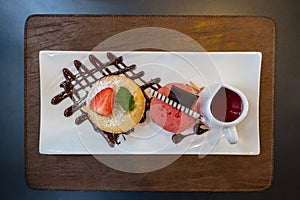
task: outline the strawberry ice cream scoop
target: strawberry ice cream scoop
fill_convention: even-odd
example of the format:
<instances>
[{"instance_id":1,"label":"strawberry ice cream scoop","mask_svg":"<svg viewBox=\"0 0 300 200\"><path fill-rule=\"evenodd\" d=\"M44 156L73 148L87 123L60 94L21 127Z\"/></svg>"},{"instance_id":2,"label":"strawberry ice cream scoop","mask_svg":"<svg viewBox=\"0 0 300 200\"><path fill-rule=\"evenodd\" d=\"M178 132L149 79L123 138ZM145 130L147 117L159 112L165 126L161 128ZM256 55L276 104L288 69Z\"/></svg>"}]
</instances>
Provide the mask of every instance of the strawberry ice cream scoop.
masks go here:
<instances>
[{"instance_id":1,"label":"strawberry ice cream scoop","mask_svg":"<svg viewBox=\"0 0 300 200\"><path fill-rule=\"evenodd\" d=\"M161 127L165 130L176 134L184 131L192 127L197 121L198 120L190 116L185 113L180 111L164 102L156 98L152 98L150 105L150 113L152 121L156 124ZM191 87L186 85L182 83L171 83L166 85L158 90L159 93L165 96L168 96L171 90L172 86L176 86L176 87L184 90L191 93L194 93L194 91ZM198 105L195 103L196 104L192 107L195 112L197 109Z\"/></svg>"}]
</instances>

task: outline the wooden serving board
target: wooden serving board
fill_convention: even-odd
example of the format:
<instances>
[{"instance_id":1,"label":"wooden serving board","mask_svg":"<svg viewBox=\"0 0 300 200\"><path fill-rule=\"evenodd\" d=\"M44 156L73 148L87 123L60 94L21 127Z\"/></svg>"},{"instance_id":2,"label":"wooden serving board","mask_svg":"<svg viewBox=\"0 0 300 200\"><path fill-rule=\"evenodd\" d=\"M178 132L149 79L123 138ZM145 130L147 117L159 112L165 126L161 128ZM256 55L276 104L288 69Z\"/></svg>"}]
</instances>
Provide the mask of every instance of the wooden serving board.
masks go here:
<instances>
[{"instance_id":1,"label":"wooden serving board","mask_svg":"<svg viewBox=\"0 0 300 200\"><path fill-rule=\"evenodd\" d=\"M29 186L34 189L67 190L100 190L123 191L253 191L264 190L271 185L273 173L273 147L274 93L275 45L275 25L271 19L263 17L215 16L133 16L87 15L33 15L27 19L25 27L25 165L26 180ZM259 121L261 152L259 156L245 156L211 155L201 159L196 156L186 155L181 157L169 166L153 172L145 173L128 173L117 171L102 164L92 156L86 155L39 155L40 94L39 51L44 50L90 51L102 41L118 33L128 30L143 27L160 27L175 30L189 36L198 42L208 51L261 51L263 57L260 88L260 108ZM118 46L115 50L127 50L126 46ZM176 51L193 51L193 49L183 49L177 48Z\"/></svg>"}]
</instances>

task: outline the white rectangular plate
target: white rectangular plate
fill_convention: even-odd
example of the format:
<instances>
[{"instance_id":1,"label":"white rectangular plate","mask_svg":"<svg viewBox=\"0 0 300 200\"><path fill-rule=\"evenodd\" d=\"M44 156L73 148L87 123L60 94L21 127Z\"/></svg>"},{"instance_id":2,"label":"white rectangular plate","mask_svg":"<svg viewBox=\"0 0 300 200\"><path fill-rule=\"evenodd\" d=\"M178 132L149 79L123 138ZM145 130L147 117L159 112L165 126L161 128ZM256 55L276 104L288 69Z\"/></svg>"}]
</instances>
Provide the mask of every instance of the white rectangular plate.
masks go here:
<instances>
[{"instance_id":1,"label":"white rectangular plate","mask_svg":"<svg viewBox=\"0 0 300 200\"><path fill-rule=\"evenodd\" d=\"M124 61L127 65L136 64L137 66L136 72L145 71L144 79L148 81L152 78L161 77L161 86L171 82L177 82L188 83L191 79L198 84L205 86L209 84L221 81L239 89L245 94L249 102L249 108L248 115L237 127L239 138L238 144L230 145L222 133L211 130L201 135L187 137L180 143L174 144L171 139L172 134L160 129L151 122L149 115L146 123L136 126L134 133L126 136L126 140L120 137L121 144L114 147L110 147L102 135L94 131L90 123L87 121L80 125L75 125L74 119L78 116L79 112L70 117L64 117L63 113L65 109L73 104L70 99L66 99L56 106L50 103L53 97L64 90L58 86L64 79L62 72L62 68L67 68L74 73L77 72L73 64L74 60L79 60L91 70L92 66L88 61L88 57L91 53L103 62L107 62L106 52L55 51L41 51L39 57L40 66L41 102L41 115L39 152L42 154L203 154L254 155L260 154L259 131L259 97L261 62L262 56L260 52L139 52L112 52L118 56L123 56ZM185 134L190 133L192 128L182 133Z\"/></svg>"}]
</instances>

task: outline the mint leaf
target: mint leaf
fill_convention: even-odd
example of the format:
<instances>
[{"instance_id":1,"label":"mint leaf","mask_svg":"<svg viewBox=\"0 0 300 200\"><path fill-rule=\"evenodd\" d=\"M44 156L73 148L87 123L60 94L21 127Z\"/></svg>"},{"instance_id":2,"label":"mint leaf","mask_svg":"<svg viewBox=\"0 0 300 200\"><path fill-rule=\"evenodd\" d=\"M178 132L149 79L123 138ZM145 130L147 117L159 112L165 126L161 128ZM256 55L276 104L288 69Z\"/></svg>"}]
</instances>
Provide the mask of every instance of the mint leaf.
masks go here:
<instances>
[{"instance_id":1,"label":"mint leaf","mask_svg":"<svg viewBox=\"0 0 300 200\"><path fill-rule=\"evenodd\" d=\"M128 112L126 111L132 111L134 108L134 104L135 104L133 95L130 92L127 88L121 86L117 92L116 97L117 100L119 104L124 110L124 111Z\"/></svg>"}]
</instances>

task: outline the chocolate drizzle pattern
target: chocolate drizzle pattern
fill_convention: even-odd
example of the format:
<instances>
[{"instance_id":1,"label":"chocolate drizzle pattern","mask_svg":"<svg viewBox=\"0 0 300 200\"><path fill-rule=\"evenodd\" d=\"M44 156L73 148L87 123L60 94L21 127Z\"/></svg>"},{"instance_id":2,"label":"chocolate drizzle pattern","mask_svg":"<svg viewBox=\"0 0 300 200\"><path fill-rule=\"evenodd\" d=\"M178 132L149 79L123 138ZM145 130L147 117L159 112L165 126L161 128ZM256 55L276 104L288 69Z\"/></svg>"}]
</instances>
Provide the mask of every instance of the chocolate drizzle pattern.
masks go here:
<instances>
[{"instance_id":1,"label":"chocolate drizzle pattern","mask_svg":"<svg viewBox=\"0 0 300 200\"><path fill-rule=\"evenodd\" d=\"M193 132L188 134L183 135L183 134L180 133L176 134L173 135L172 138L171 137L173 143L176 144L180 143L183 139L189 136L196 135L201 135L208 131L209 130L208 128L206 129L201 128L202 125L206 125L200 121L194 125L193 128Z\"/></svg>"},{"instance_id":2,"label":"chocolate drizzle pattern","mask_svg":"<svg viewBox=\"0 0 300 200\"><path fill-rule=\"evenodd\" d=\"M135 72L136 68L136 65L132 65L128 66L123 62L123 56L118 57L108 51L107 55L106 55L109 61L105 63L102 62L95 56L93 54L89 55L89 60L93 67L91 70L78 60L74 60L74 65L78 73L74 74L68 69L64 67L63 72L62 70L65 80L60 83L60 87L64 90L60 93L51 99L51 103L54 105L58 104L65 99L69 98L72 100L73 104L64 110L64 116L68 117L72 116L75 112L80 111L82 114L75 119L75 124L78 125L82 124L84 121L88 120L92 125L94 130L102 135L111 147L120 144L119 140L119 136L122 135L125 140L124 135L127 135L134 131L133 129L125 133L120 134L116 134L107 132L100 129L90 121L86 113L81 108L86 105L86 98L88 94L87 89L92 87L93 84L97 82L100 78L111 75L122 75L135 81L140 87L142 91L150 87L155 90L157 90L162 87L159 84L160 78L151 79L150 81L146 81L142 78L144 75L144 71ZM146 112L149 110L150 100L146 94L144 93L146 101L146 108L142 119L140 123L144 122L146 118Z\"/></svg>"}]
</instances>

